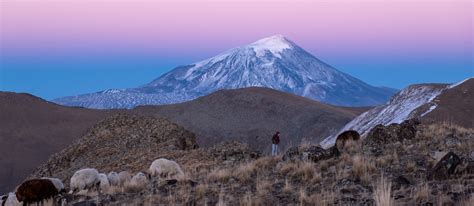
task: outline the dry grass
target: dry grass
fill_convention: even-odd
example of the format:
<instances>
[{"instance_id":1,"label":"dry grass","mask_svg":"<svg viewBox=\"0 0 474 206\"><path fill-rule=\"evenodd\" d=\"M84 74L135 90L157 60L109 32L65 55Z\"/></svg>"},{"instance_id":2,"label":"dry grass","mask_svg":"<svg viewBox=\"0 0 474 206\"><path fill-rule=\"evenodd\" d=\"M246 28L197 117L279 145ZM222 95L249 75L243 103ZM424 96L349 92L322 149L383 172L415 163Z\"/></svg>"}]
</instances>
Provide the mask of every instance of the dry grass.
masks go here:
<instances>
[{"instance_id":1,"label":"dry grass","mask_svg":"<svg viewBox=\"0 0 474 206\"><path fill-rule=\"evenodd\" d=\"M391 197L391 183L387 178L386 179L382 173L382 175L380 179L379 179L377 183L374 187L375 189L374 194L373 192L375 202L377 206L389 206L393 205L393 201Z\"/></svg>"},{"instance_id":2,"label":"dry grass","mask_svg":"<svg viewBox=\"0 0 474 206\"><path fill-rule=\"evenodd\" d=\"M413 173L416 169L416 163L412 161L408 162L405 168L406 171L411 173L412 171Z\"/></svg>"},{"instance_id":3,"label":"dry grass","mask_svg":"<svg viewBox=\"0 0 474 206\"><path fill-rule=\"evenodd\" d=\"M417 186L413 199L418 203L428 200L430 192L428 184L424 183L421 184Z\"/></svg>"},{"instance_id":4,"label":"dry grass","mask_svg":"<svg viewBox=\"0 0 474 206\"><path fill-rule=\"evenodd\" d=\"M365 157L361 155L355 155L352 159L352 170L353 174L361 180L366 183L369 183L370 176L376 169L375 164L374 162L369 160Z\"/></svg>"},{"instance_id":5,"label":"dry grass","mask_svg":"<svg viewBox=\"0 0 474 206\"><path fill-rule=\"evenodd\" d=\"M216 182L216 181L225 183L226 182L230 179L232 175L232 171L226 168L222 169L215 169L211 171L207 177L210 181Z\"/></svg>"},{"instance_id":6,"label":"dry grass","mask_svg":"<svg viewBox=\"0 0 474 206\"><path fill-rule=\"evenodd\" d=\"M261 196L265 196L265 195L269 194L272 186L272 184L271 182L267 180L263 180L259 178L257 178L256 185L256 191L257 195Z\"/></svg>"},{"instance_id":7,"label":"dry grass","mask_svg":"<svg viewBox=\"0 0 474 206\"><path fill-rule=\"evenodd\" d=\"M289 181L287 180L289 179L285 179L285 185L283 189L283 192L288 193L292 193L293 191L293 187Z\"/></svg>"}]
</instances>

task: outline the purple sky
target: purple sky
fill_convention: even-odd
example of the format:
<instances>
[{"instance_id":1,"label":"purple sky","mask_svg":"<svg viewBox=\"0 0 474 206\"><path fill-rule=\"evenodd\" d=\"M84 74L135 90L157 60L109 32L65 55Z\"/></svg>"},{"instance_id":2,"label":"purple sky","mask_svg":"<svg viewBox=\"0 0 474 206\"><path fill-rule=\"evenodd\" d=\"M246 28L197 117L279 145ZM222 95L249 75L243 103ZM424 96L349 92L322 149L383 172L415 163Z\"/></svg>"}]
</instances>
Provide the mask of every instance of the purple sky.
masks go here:
<instances>
[{"instance_id":1,"label":"purple sky","mask_svg":"<svg viewBox=\"0 0 474 206\"><path fill-rule=\"evenodd\" d=\"M447 1L410 0L358 1L354 0L312 1L188 1L184 0L166 1L120 1L100 0L75 1L3 0L0 4L1 10L0 42L1 90L22 91L50 98L110 88L118 88L138 86L179 65L187 64L213 56L230 48L250 43L267 36L282 34L317 57L343 71L372 84L401 88L411 83L435 81L440 82L454 82L473 75L473 1L453 0ZM38 85L46 79L48 73L53 78L71 78L70 83L88 81L92 83L77 88L49 78L51 85L42 87ZM67 71L79 73L83 72L100 74L108 70L107 76L94 79L80 79L80 75L57 77L58 71L63 72ZM35 72L43 74L40 79L30 78L28 82L19 78ZM117 79L107 84L98 81L105 77ZM134 76L109 73L115 70L119 73L142 73Z\"/></svg>"}]
</instances>

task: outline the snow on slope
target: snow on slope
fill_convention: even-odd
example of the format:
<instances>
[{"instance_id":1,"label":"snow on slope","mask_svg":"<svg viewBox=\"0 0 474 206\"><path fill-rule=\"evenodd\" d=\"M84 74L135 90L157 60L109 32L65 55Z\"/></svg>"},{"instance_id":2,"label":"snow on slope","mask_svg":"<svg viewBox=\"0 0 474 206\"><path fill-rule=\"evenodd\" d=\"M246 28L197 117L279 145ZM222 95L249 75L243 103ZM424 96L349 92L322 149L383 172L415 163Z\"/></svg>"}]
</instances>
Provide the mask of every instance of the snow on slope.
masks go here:
<instances>
[{"instance_id":1,"label":"snow on slope","mask_svg":"<svg viewBox=\"0 0 474 206\"><path fill-rule=\"evenodd\" d=\"M333 135L325 139L320 143L322 147L327 148L334 145L337 135L342 132L348 130L356 130L364 137L372 128L379 124L386 125L394 123L400 123L406 120L417 117L421 117L436 109L437 105L434 99L444 91L455 87L466 81L467 79L451 85L437 85L433 84L415 85L409 86L398 93L386 104L374 108L360 115L346 125L335 135Z\"/></svg>"},{"instance_id":2,"label":"snow on slope","mask_svg":"<svg viewBox=\"0 0 474 206\"><path fill-rule=\"evenodd\" d=\"M221 89L233 89L251 87L265 87L287 92L336 105L349 106L368 106L379 105L385 102L396 92L390 89L371 86L349 75L339 71L310 54L286 38L280 35L277 35L262 39L248 45L231 49L214 57L189 65L178 67L147 84L141 87L131 89L111 90L90 94L62 98L54 100L58 104L96 108L132 108L139 105L154 104L166 104L177 103L194 99Z\"/></svg>"}]
</instances>

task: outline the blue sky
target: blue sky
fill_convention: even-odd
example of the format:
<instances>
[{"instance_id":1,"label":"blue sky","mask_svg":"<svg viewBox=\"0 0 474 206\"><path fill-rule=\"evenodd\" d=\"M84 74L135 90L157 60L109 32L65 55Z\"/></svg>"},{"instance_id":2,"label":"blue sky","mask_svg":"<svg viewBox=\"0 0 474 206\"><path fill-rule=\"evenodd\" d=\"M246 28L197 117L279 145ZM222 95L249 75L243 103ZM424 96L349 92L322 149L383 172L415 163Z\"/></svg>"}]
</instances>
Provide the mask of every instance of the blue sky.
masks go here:
<instances>
[{"instance_id":1,"label":"blue sky","mask_svg":"<svg viewBox=\"0 0 474 206\"><path fill-rule=\"evenodd\" d=\"M200 54L202 55L184 58L182 57L136 56L131 55L106 57L70 56L35 57L20 57L2 58L0 64L0 90L4 91L25 92L50 100L59 97L93 92L113 88L127 88L136 87L147 83L179 65L185 65L216 54ZM319 56L318 57L341 71L345 72L373 85L390 87L400 89L410 84L431 82L442 83L450 83L474 76L474 66L471 58L461 56L448 58L420 57L395 57L391 58L375 57L351 56L344 57L336 56Z\"/></svg>"}]
</instances>

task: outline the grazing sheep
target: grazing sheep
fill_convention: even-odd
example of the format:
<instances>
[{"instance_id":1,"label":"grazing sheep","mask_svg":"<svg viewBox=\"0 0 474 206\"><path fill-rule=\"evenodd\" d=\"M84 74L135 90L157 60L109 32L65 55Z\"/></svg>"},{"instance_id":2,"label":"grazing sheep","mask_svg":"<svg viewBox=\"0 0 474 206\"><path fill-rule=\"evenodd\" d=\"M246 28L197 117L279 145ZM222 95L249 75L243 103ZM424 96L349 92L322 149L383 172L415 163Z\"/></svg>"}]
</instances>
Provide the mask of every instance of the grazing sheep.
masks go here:
<instances>
[{"instance_id":1,"label":"grazing sheep","mask_svg":"<svg viewBox=\"0 0 474 206\"><path fill-rule=\"evenodd\" d=\"M71 178L70 181L71 192L76 192L81 190L85 190L89 189L96 188L99 186L100 182L99 174L97 170L95 169L88 168L86 169L77 170Z\"/></svg>"},{"instance_id":2,"label":"grazing sheep","mask_svg":"<svg viewBox=\"0 0 474 206\"><path fill-rule=\"evenodd\" d=\"M149 171L152 176L158 176L164 178L169 178L176 179L182 177L184 174L179 165L174 161L169 160L162 158L161 158L152 162L151 167L150 165Z\"/></svg>"},{"instance_id":3,"label":"grazing sheep","mask_svg":"<svg viewBox=\"0 0 474 206\"><path fill-rule=\"evenodd\" d=\"M126 190L130 192L137 192L143 190L147 186L148 182L148 178L146 174L142 172L138 172L135 176L133 176L131 180L126 184L125 185Z\"/></svg>"},{"instance_id":4,"label":"grazing sheep","mask_svg":"<svg viewBox=\"0 0 474 206\"><path fill-rule=\"evenodd\" d=\"M115 172L112 172L108 173L107 177L109 182L111 186L119 186L120 182L120 180L119 175Z\"/></svg>"},{"instance_id":5,"label":"grazing sheep","mask_svg":"<svg viewBox=\"0 0 474 206\"><path fill-rule=\"evenodd\" d=\"M19 202L23 202L23 205L25 205L36 202L41 202L42 204L44 200L52 198L59 194L59 192L51 180L47 179L31 179L22 183L18 188L16 192L16 196Z\"/></svg>"},{"instance_id":6,"label":"grazing sheep","mask_svg":"<svg viewBox=\"0 0 474 206\"><path fill-rule=\"evenodd\" d=\"M0 201L2 206L17 206L21 205L19 201L18 201L16 196L15 193L10 192L10 193L7 194L3 196L0 197L1 201Z\"/></svg>"},{"instance_id":7,"label":"grazing sheep","mask_svg":"<svg viewBox=\"0 0 474 206\"><path fill-rule=\"evenodd\" d=\"M106 174L102 173L99 174L100 185L99 183L101 191L104 191L105 192L109 190L110 186L110 184Z\"/></svg>"},{"instance_id":8,"label":"grazing sheep","mask_svg":"<svg viewBox=\"0 0 474 206\"><path fill-rule=\"evenodd\" d=\"M51 181L59 192L65 192L65 188L63 183L60 179L56 178L47 177L43 177L40 179L47 179Z\"/></svg>"},{"instance_id":9,"label":"grazing sheep","mask_svg":"<svg viewBox=\"0 0 474 206\"><path fill-rule=\"evenodd\" d=\"M119 180L119 186L123 186L128 182L131 180L132 176L128 171L123 171L118 174Z\"/></svg>"}]
</instances>

